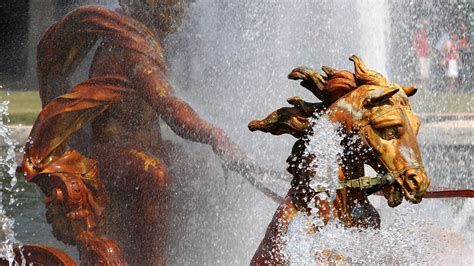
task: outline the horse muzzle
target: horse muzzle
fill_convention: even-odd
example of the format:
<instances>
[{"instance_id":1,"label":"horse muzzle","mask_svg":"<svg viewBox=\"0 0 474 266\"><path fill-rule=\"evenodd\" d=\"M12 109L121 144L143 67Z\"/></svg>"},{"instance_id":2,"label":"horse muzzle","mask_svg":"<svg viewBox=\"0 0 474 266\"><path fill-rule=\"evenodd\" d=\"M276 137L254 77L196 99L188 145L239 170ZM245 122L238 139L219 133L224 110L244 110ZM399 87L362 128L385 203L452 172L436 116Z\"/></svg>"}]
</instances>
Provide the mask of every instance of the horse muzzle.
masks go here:
<instances>
[{"instance_id":1,"label":"horse muzzle","mask_svg":"<svg viewBox=\"0 0 474 266\"><path fill-rule=\"evenodd\" d=\"M415 168L410 168L403 172L397 180L400 185L404 195L405 199L415 204L421 202L424 195L425 195L430 183L430 181L426 173L423 168L417 167Z\"/></svg>"}]
</instances>

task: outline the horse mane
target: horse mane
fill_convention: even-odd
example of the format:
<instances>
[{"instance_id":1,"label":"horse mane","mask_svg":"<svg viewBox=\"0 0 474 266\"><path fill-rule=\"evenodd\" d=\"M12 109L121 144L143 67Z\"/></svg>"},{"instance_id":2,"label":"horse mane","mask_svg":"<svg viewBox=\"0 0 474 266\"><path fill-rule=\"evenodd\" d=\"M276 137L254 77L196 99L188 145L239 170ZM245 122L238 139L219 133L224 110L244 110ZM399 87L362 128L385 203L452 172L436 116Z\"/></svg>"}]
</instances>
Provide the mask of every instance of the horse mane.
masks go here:
<instances>
[{"instance_id":1,"label":"horse mane","mask_svg":"<svg viewBox=\"0 0 474 266\"><path fill-rule=\"evenodd\" d=\"M322 69L327 76L323 76L313 69L305 67L294 68L288 76L289 79L298 80L302 80L300 84L311 92L328 107L330 105L348 93L363 85L374 85L385 86L389 85L387 80L378 72L368 69L362 60L357 55L353 55L348 59L354 62L354 73L347 70L337 70L327 66L323 66Z\"/></svg>"},{"instance_id":2,"label":"horse mane","mask_svg":"<svg viewBox=\"0 0 474 266\"><path fill-rule=\"evenodd\" d=\"M354 73L347 70L337 70L327 66L322 67L325 76L310 68L304 67L299 67L292 70L288 76L289 79L297 80L301 80L300 84L316 96L322 102L316 103L304 102L300 97L293 97L287 100L294 107L287 107L281 108L273 112L264 119L251 121L248 126L251 131L257 130L270 133L274 135L290 134L295 137L300 138L311 132L311 119L315 113L320 113L327 109L329 106L348 93L363 85L389 86L389 84L383 75L375 71L368 69L362 60L357 55L353 55L348 59L354 63Z\"/></svg>"}]
</instances>

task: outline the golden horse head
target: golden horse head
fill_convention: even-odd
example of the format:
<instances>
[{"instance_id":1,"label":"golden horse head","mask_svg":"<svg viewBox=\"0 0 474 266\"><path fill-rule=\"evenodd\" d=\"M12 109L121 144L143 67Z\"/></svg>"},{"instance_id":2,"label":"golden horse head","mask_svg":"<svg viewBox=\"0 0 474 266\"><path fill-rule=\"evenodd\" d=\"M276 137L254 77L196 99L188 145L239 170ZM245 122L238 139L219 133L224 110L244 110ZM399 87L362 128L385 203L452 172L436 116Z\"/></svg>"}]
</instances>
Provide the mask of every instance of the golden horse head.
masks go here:
<instances>
[{"instance_id":1,"label":"golden horse head","mask_svg":"<svg viewBox=\"0 0 474 266\"><path fill-rule=\"evenodd\" d=\"M300 97L291 97L288 101L294 107L281 108L262 120L254 120L248 125L251 130L259 130L277 135L287 133L299 138L303 138L312 132L311 125L311 120L314 116L327 115L332 122L340 124L345 137L345 145L355 154L358 160L362 160L373 168L381 175L385 176L385 182L381 187L389 205L393 207L399 205L404 198L413 203L419 203L429 187L430 181L424 169L419 147L416 138L420 123L419 119L411 111L408 98L416 93L416 88L412 86L403 87L397 84L390 83L379 73L368 69L359 57L351 55L350 60L354 62L355 71L336 70L326 66L322 68L326 76L321 75L312 69L302 67L294 69L289 75L289 79L302 80L301 84L323 102L315 103L304 102Z\"/></svg>"}]
</instances>

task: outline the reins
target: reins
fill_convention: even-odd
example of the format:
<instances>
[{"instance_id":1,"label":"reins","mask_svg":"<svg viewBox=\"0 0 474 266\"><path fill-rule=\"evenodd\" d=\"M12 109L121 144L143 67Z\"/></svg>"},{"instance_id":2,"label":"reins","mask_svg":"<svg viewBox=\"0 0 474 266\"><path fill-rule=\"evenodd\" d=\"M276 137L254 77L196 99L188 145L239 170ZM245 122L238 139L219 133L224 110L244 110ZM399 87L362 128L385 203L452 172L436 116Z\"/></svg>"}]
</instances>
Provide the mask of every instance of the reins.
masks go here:
<instances>
[{"instance_id":1,"label":"reins","mask_svg":"<svg viewBox=\"0 0 474 266\"><path fill-rule=\"evenodd\" d=\"M340 181L336 190L340 190L348 188L365 190L380 185L391 185L394 181L392 174L387 174L383 176L365 176L355 179ZM427 191L423 198L474 198L474 190L470 189L460 189L436 188L439 190ZM248 173L243 177L253 186L273 201L279 204L283 202L284 198L261 183L256 180L253 176ZM317 186L311 189L313 193L329 192L328 188L321 186ZM382 191L377 191L372 195L383 196Z\"/></svg>"},{"instance_id":2,"label":"reins","mask_svg":"<svg viewBox=\"0 0 474 266\"><path fill-rule=\"evenodd\" d=\"M343 181L340 181L338 186L335 190L341 190L347 188L351 188L368 189L380 185L389 185L393 183L395 178L390 174L386 174L388 175L374 177L370 176L364 176L356 179L352 179ZM312 188L313 192L318 193L323 192L327 192L328 190L327 188L319 186Z\"/></svg>"},{"instance_id":3,"label":"reins","mask_svg":"<svg viewBox=\"0 0 474 266\"><path fill-rule=\"evenodd\" d=\"M340 181L337 190L341 190L346 188L350 188L367 189L380 185L391 185L394 181L393 177L390 173L386 175L373 177L371 176L365 176L355 179L344 181ZM470 189L457 189L441 188L437 188L437 190L431 191L427 191L423 198L474 198L474 190ZM311 189L316 193L327 192L329 189L320 186ZM377 191L373 195L383 196L382 191Z\"/></svg>"},{"instance_id":4,"label":"reins","mask_svg":"<svg viewBox=\"0 0 474 266\"><path fill-rule=\"evenodd\" d=\"M440 189L442 190L431 191L427 191L424 197L422 198L473 198L474 196L474 190L468 189ZM379 192L374 193L374 195L381 196L383 196L382 191L377 191Z\"/></svg>"}]
</instances>

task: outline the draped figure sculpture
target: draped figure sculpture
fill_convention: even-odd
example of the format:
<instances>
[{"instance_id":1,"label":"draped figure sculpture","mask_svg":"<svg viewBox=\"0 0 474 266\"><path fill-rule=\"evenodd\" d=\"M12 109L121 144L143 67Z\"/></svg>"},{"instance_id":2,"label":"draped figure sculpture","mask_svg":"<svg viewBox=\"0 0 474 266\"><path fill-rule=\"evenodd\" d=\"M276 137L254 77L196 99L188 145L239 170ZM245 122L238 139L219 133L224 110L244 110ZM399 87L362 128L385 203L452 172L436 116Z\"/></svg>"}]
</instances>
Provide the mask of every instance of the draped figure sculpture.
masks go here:
<instances>
[{"instance_id":1,"label":"draped figure sculpture","mask_svg":"<svg viewBox=\"0 0 474 266\"><path fill-rule=\"evenodd\" d=\"M22 167L26 180L37 184L46 195L47 221L52 224L54 237L65 243L78 246L81 262L85 264L108 264L161 265L165 263L164 250L166 239L170 177L166 168L167 153L171 153L160 136L159 119L163 120L178 135L189 140L211 145L215 153L221 157L225 165L233 170L238 169L245 160L245 156L223 131L200 118L190 106L176 96L166 78L166 66L160 42L167 34L174 31L183 16L188 1L130 1L120 0L123 12L119 13L97 6L80 7L67 14L47 30L38 45L38 74L40 94L43 108L34 125L26 146ZM70 85L70 80L77 67L94 47L95 49L88 79L74 86ZM91 127L90 136L74 134L86 125Z\"/></svg>"}]
</instances>

